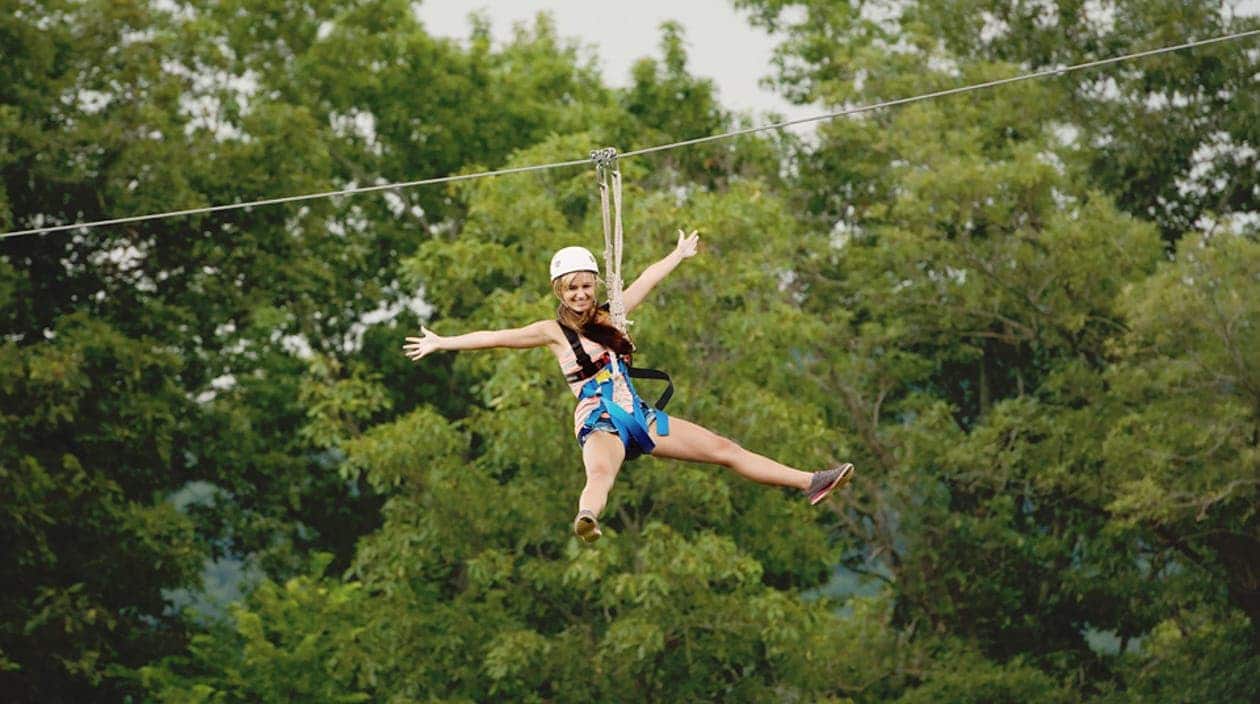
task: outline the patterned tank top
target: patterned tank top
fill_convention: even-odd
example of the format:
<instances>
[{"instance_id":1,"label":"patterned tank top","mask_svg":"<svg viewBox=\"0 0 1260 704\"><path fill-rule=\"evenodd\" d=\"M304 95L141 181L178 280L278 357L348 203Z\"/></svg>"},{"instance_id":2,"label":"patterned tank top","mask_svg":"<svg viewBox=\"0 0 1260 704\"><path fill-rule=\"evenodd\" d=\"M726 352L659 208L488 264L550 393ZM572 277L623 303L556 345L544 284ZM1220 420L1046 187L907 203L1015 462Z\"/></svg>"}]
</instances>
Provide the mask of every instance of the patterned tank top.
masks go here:
<instances>
[{"instance_id":1,"label":"patterned tank top","mask_svg":"<svg viewBox=\"0 0 1260 704\"><path fill-rule=\"evenodd\" d=\"M619 373L614 379L614 402L628 412L633 413L633 397L623 376ZM599 405L599 398L580 399L574 411L574 431L577 436L591 412ZM563 374L567 375L580 370L580 366L577 361L573 349L566 348L558 357L560 367ZM609 351L606 347L584 336L578 335L583 348L592 360L597 360ZM580 397L581 388L587 381L583 380L568 384L575 398Z\"/></svg>"}]
</instances>

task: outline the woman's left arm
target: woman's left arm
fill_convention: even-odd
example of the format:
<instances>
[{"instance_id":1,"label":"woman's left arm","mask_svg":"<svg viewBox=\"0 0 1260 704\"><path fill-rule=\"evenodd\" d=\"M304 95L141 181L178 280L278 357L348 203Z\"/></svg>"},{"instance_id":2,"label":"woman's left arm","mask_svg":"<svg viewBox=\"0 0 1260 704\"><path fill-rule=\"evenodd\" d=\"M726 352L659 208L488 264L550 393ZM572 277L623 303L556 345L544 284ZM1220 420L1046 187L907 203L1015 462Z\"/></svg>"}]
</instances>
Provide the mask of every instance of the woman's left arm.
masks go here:
<instances>
[{"instance_id":1,"label":"woman's left arm","mask_svg":"<svg viewBox=\"0 0 1260 704\"><path fill-rule=\"evenodd\" d=\"M642 302L654 287L678 266L683 260L696 254L699 238L696 230L687 235L679 229L679 238L675 249L665 257L646 268L642 273L623 293L623 300L626 311L630 312Z\"/></svg>"}]
</instances>

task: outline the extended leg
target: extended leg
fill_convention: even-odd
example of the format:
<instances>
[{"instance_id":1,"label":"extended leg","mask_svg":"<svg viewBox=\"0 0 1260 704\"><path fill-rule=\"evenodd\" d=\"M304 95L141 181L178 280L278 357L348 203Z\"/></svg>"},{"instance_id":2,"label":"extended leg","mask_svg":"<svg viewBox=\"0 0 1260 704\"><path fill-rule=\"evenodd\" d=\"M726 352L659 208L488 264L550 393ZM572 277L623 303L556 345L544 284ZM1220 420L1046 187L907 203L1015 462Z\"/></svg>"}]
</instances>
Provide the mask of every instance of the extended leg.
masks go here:
<instances>
[{"instance_id":1,"label":"extended leg","mask_svg":"<svg viewBox=\"0 0 1260 704\"><path fill-rule=\"evenodd\" d=\"M812 474L782 464L762 455L746 450L737 443L696 424L670 415L669 436L658 436L653 426L651 434L657 446L652 456L689 461L712 463L730 468L745 478L761 483L796 488L806 492L810 487Z\"/></svg>"},{"instance_id":2,"label":"extended leg","mask_svg":"<svg viewBox=\"0 0 1260 704\"><path fill-rule=\"evenodd\" d=\"M598 521L598 516L605 506L608 494L624 459L625 452L618 435L597 431L588 436L583 447L583 457L587 479L586 484L579 499L579 510L574 522L574 533L583 541L589 543L599 539L602 533Z\"/></svg>"},{"instance_id":3,"label":"extended leg","mask_svg":"<svg viewBox=\"0 0 1260 704\"><path fill-rule=\"evenodd\" d=\"M586 483L579 500L579 510L587 510L598 516L605 506L608 494L620 469L625 456L625 449L617 435L612 433L597 431L588 436L583 447L583 458L586 474Z\"/></svg>"}]
</instances>

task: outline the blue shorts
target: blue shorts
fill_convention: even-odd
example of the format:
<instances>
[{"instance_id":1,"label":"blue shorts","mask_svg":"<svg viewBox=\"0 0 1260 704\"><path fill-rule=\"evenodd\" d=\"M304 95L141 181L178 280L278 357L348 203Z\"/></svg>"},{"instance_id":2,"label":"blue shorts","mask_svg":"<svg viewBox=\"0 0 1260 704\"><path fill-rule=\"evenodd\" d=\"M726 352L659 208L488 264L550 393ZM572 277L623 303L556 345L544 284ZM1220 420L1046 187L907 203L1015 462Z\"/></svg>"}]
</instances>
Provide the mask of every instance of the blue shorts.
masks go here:
<instances>
[{"instance_id":1,"label":"blue shorts","mask_svg":"<svg viewBox=\"0 0 1260 704\"><path fill-rule=\"evenodd\" d=\"M579 445L583 447L588 436L595 431L608 432L618 436L617 428L605 412L598 418L593 426L585 426L580 429L577 438ZM643 411L649 429L655 425L657 414L656 409L640 400L640 405ZM626 460L630 460L640 456L645 453L632 438L626 450Z\"/></svg>"}]
</instances>

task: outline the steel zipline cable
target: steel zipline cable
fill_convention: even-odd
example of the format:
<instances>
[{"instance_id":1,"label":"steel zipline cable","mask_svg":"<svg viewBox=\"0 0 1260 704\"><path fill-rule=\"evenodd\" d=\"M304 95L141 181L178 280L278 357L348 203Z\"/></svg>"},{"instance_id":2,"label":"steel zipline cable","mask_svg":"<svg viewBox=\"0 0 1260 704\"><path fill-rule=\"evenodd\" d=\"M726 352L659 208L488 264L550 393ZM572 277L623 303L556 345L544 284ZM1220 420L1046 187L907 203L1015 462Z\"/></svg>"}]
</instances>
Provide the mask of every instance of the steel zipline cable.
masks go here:
<instances>
[{"instance_id":1,"label":"steel zipline cable","mask_svg":"<svg viewBox=\"0 0 1260 704\"><path fill-rule=\"evenodd\" d=\"M1042 70L1026 74L870 104L798 119L784 121L634 150L620 154L620 158L626 158L813 122L833 119L953 95L981 90L1017 82L1064 74L1146 57L1241 39L1260 34L1260 30L1246 31L1057 68ZM13 231L0 235L0 240L20 236L90 228L271 205L469 180L488 177L578 166L589 166L592 160L584 158L566 161L433 178L273 198L248 202L209 206L150 214Z\"/></svg>"}]
</instances>

